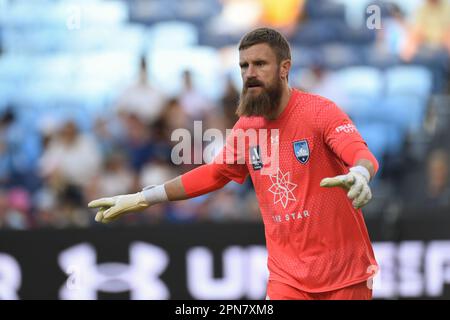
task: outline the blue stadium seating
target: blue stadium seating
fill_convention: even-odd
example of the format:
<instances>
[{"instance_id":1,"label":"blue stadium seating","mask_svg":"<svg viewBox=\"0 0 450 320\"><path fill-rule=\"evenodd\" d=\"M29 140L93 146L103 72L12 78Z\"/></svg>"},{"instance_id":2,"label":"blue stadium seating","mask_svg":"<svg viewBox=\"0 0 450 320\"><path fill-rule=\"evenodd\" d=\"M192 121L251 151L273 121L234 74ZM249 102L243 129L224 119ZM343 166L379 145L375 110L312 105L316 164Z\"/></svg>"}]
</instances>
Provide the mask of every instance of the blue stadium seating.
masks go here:
<instances>
[{"instance_id":1,"label":"blue stadium seating","mask_svg":"<svg viewBox=\"0 0 450 320\"><path fill-rule=\"evenodd\" d=\"M387 69L385 73L386 83L386 93L388 96L405 95L414 95L421 99L426 99L431 94L433 78L431 72L423 66L417 66L406 65L402 66L395 66Z\"/></svg>"},{"instance_id":2,"label":"blue stadium seating","mask_svg":"<svg viewBox=\"0 0 450 320\"><path fill-rule=\"evenodd\" d=\"M173 21L166 21L164 22L156 23L149 29L147 37L147 48L168 49L175 49L193 46L197 45L199 42L199 32L193 24L187 22Z\"/></svg>"},{"instance_id":3,"label":"blue stadium seating","mask_svg":"<svg viewBox=\"0 0 450 320\"><path fill-rule=\"evenodd\" d=\"M221 11L220 0L151 0L106 1L102 0L63 1L39 0L31 1L21 0L0 2L0 8L8 7L8 15L0 14L0 26L3 55L0 55L0 108L12 101L16 104L24 124L32 124L33 119L40 112L54 112L59 107L70 115L70 108L98 113L112 103L120 90L135 80L140 54L147 54L151 81L169 94L179 94L182 70L191 69L196 83L210 98L218 99L223 89L225 74L230 74L237 87L241 87L241 78L238 66L224 66L217 49L223 46L236 44L240 37L214 34L205 27L207 20ZM443 83L443 62L425 54L416 58L417 64L401 64L398 57L380 54L373 46L374 32L364 28L353 28L344 21L344 16L358 15L363 22L366 0L316 0L307 2L307 19L291 38L293 64L291 80L303 69L318 65L335 72L337 90L341 91L348 99L342 106L362 129L378 154L393 153L401 147L406 134L419 132L426 112L427 101L437 83ZM82 27L71 33L67 26L68 14L77 14L77 5L83 10ZM88 128L90 124L83 121L83 116L74 111L83 128ZM410 3L406 0L393 0L404 8ZM422 0L413 0L414 6Z\"/></svg>"},{"instance_id":4,"label":"blue stadium seating","mask_svg":"<svg viewBox=\"0 0 450 320\"><path fill-rule=\"evenodd\" d=\"M307 1L305 7L305 11L307 16L311 19L338 19L344 21L345 17L345 5L326 0L316 0L314 1Z\"/></svg>"},{"instance_id":5,"label":"blue stadium seating","mask_svg":"<svg viewBox=\"0 0 450 320\"><path fill-rule=\"evenodd\" d=\"M306 21L299 25L296 32L291 39L292 43L296 45L306 46L313 45L318 45L327 43L340 41L346 29L346 25L343 21L335 19L319 19L317 20L310 20Z\"/></svg>"},{"instance_id":6,"label":"blue stadium seating","mask_svg":"<svg viewBox=\"0 0 450 320\"><path fill-rule=\"evenodd\" d=\"M292 65L293 68L303 68L310 67L314 65L323 65L324 61L323 52L312 47L302 46L296 46L294 45L291 47Z\"/></svg>"},{"instance_id":7,"label":"blue stadium seating","mask_svg":"<svg viewBox=\"0 0 450 320\"><path fill-rule=\"evenodd\" d=\"M383 114L385 116L384 120L393 124L405 131L412 132L419 132L426 114L426 103L421 99L414 95L399 95L393 96L393 95L385 98L382 104Z\"/></svg>"},{"instance_id":8,"label":"blue stadium seating","mask_svg":"<svg viewBox=\"0 0 450 320\"><path fill-rule=\"evenodd\" d=\"M367 123L363 124L358 124L358 130L372 152L380 163L384 157L389 146L389 132L386 125L381 123Z\"/></svg>"},{"instance_id":9,"label":"blue stadium seating","mask_svg":"<svg viewBox=\"0 0 450 320\"><path fill-rule=\"evenodd\" d=\"M352 66L363 65L364 61L363 58L362 51L359 47L355 48L354 46L337 43L333 43L322 46L321 51L321 55L323 58L323 66L328 69L334 70Z\"/></svg>"},{"instance_id":10,"label":"blue stadium seating","mask_svg":"<svg viewBox=\"0 0 450 320\"><path fill-rule=\"evenodd\" d=\"M383 89L383 80L382 73L376 68L365 66L356 66L354 67L345 68L337 72L337 74L339 81L339 85L346 94L351 97L363 97L367 99L377 99L382 95Z\"/></svg>"}]
</instances>

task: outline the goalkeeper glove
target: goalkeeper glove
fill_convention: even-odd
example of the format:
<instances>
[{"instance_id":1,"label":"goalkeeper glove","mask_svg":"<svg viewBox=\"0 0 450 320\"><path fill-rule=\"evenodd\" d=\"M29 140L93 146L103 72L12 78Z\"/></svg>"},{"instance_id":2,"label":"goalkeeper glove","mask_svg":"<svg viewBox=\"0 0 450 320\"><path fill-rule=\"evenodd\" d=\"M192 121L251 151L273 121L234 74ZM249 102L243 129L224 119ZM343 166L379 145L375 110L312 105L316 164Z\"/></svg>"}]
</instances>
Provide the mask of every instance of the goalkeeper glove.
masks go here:
<instances>
[{"instance_id":1,"label":"goalkeeper glove","mask_svg":"<svg viewBox=\"0 0 450 320\"><path fill-rule=\"evenodd\" d=\"M355 209L359 209L368 203L372 199L372 194L370 188L368 184L370 179L370 173L365 167L361 166L351 167L349 173L345 175L340 175L330 178L325 178L321 181L320 186L323 187L341 187L348 190L347 196L352 200L352 204Z\"/></svg>"},{"instance_id":2,"label":"goalkeeper glove","mask_svg":"<svg viewBox=\"0 0 450 320\"><path fill-rule=\"evenodd\" d=\"M114 196L114 197L103 198L91 201L88 205L89 208L100 208L95 217L95 221L100 222L107 223L116 219L124 214L145 209L152 205L160 202L167 201L167 196L163 184L158 186L151 186L138 193Z\"/></svg>"}]
</instances>

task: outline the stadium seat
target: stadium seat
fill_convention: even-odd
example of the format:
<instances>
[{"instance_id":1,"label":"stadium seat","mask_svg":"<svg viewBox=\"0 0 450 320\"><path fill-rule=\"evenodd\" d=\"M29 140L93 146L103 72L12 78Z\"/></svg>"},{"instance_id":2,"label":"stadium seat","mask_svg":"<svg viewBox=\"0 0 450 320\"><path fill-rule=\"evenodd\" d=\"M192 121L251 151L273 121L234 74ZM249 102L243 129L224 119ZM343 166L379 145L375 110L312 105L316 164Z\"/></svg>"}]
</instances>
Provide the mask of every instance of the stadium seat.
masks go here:
<instances>
[{"instance_id":1,"label":"stadium seat","mask_svg":"<svg viewBox=\"0 0 450 320\"><path fill-rule=\"evenodd\" d=\"M64 34L67 35L66 31L63 35L64 29L62 28L58 29L42 28L38 29L34 28L17 29L5 28L3 32L3 49L9 54L32 54L49 53L58 51L64 38Z\"/></svg>"},{"instance_id":2,"label":"stadium seat","mask_svg":"<svg viewBox=\"0 0 450 320\"><path fill-rule=\"evenodd\" d=\"M322 19L318 20L310 20L303 23L299 25L295 34L292 36L291 41L293 45L307 46L324 44L331 42L336 42L341 40L343 32L345 32L346 27L345 22L335 19Z\"/></svg>"},{"instance_id":3,"label":"stadium seat","mask_svg":"<svg viewBox=\"0 0 450 320\"><path fill-rule=\"evenodd\" d=\"M10 54L5 54L0 56L0 81L7 82L11 84L18 85L22 82L26 80L31 71L30 68L30 63L33 59L28 56L21 56Z\"/></svg>"},{"instance_id":4,"label":"stadium seat","mask_svg":"<svg viewBox=\"0 0 450 320\"><path fill-rule=\"evenodd\" d=\"M363 64L363 57L361 53L362 49L343 44L335 43L333 44L328 44L323 46L321 51L323 59L323 63L326 68L334 70L352 66L361 65Z\"/></svg>"},{"instance_id":5,"label":"stadium seat","mask_svg":"<svg viewBox=\"0 0 450 320\"><path fill-rule=\"evenodd\" d=\"M376 37L376 30L371 30L365 27L365 28L358 29L360 28L354 28L348 27L346 26L341 32L341 38L340 36L341 41L351 45L369 45L375 41Z\"/></svg>"},{"instance_id":6,"label":"stadium seat","mask_svg":"<svg viewBox=\"0 0 450 320\"><path fill-rule=\"evenodd\" d=\"M357 28L362 28L364 21L364 14L367 7L371 0L332 0L333 2L338 3L344 5L346 10L345 14L347 23L351 26Z\"/></svg>"},{"instance_id":7,"label":"stadium seat","mask_svg":"<svg viewBox=\"0 0 450 320\"><path fill-rule=\"evenodd\" d=\"M361 48L360 49L364 57L365 64L369 66L377 68L382 70L401 64L401 60L400 60L399 56L392 53L386 52L379 50L376 45L369 45Z\"/></svg>"},{"instance_id":8,"label":"stadium seat","mask_svg":"<svg viewBox=\"0 0 450 320\"><path fill-rule=\"evenodd\" d=\"M302 46L293 46L291 47L292 65L293 68L304 68L319 64L322 65L324 60L323 53L320 49L312 47Z\"/></svg>"},{"instance_id":9,"label":"stadium seat","mask_svg":"<svg viewBox=\"0 0 450 320\"><path fill-rule=\"evenodd\" d=\"M395 96L389 96L385 98L381 105L384 117L384 121L391 123L405 131L413 133L420 130L426 114L426 103L421 99L414 95L399 95Z\"/></svg>"},{"instance_id":10,"label":"stadium seat","mask_svg":"<svg viewBox=\"0 0 450 320\"><path fill-rule=\"evenodd\" d=\"M358 130L363 138L367 143L369 148L380 163L384 156L389 149L389 132L386 125L381 123L367 123L358 125Z\"/></svg>"},{"instance_id":11,"label":"stadium seat","mask_svg":"<svg viewBox=\"0 0 450 320\"><path fill-rule=\"evenodd\" d=\"M202 0L170 0L166 2L168 2L172 5L174 9L175 17L177 20L188 21L195 23L202 21L220 13L221 9L221 4L219 0L210 0L206 1Z\"/></svg>"},{"instance_id":12,"label":"stadium seat","mask_svg":"<svg viewBox=\"0 0 450 320\"><path fill-rule=\"evenodd\" d=\"M364 96L350 96L341 106L344 111L349 115L356 124L369 122L372 121L376 121L378 116L379 116L378 103L379 100L375 100L369 96Z\"/></svg>"},{"instance_id":13,"label":"stadium seat","mask_svg":"<svg viewBox=\"0 0 450 320\"><path fill-rule=\"evenodd\" d=\"M151 25L160 22L175 19L175 14L173 6L169 5L167 0L154 0L150 1L146 0L128 0L129 8L129 18L131 22L141 23L147 25Z\"/></svg>"},{"instance_id":14,"label":"stadium seat","mask_svg":"<svg viewBox=\"0 0 450 320\"><path fill-rule=\"evenodd\" d=\"M305 10L306 14L309 18L314 20L317 19L336 19L345 20L345 5L337 3L332 2L327 0L316 0L314 1L307 1L305 6Z\"/></svg>"},{"instance_id":15,"label":"stadium seat","mask_svg":"<svg viewBox=\"0 0 450 320\"><path fill-rule=\"evenodd\" d=\"M21 28L26 27L55 27L65 26L71 14L77 15L78 14L82 15L82 22L85 27L100 24L117 25L126 21L128 17L128 8L125 2L117 0L102 1L98 0L61 1L41 0L29 1L20 0L16 1L11 1L7 5L8 14L3 17L3 22L6 27L17 27Z\"/></svg>"},{"instance_id":16,"label":"stadium seat","mask_svg":"<svg viewBox=\"0 0 450 320\"><path fill-rule=\"evenodd\" d=\"M433 79L432 73L424 67L420 66L409 66L406 65L402 66L397 66L389 68L385 71L386 93L388 96L405 95L414 95L421 99L426 100L432 91Z\"/></svg>"},{"instance_id":17,"label":"stadium seat","mask_svg":"<svg viewBox=\"0 0 450 320\"><path fill-rule=\"evenodd\" d=\"M387 150L386 150L388 154L393 155L397 155L402 151L406 138L407 134L403 129L399 127L394 124L386 123L385 125L385 129L387 133L388 141Z\"/></svg>"},{"instance_id":18,"label":"stadium seat","mask_svg":"<svg viewBox=\"0 0 450 320\"><path fill-rule=\"evenodd\" d=\"M376 68L364 66L360 66L358 67L351 67L342 69L337 72L337 77L339 80L337 84L350 97L363 97L369 99L376 99L381 96L383 88L383 80L381 72Z\"/></svg>"},{"instance_id":19,"label":"stadium seat","mask_svg":"<svg viewBox=\"0 0 450 320\"><path fill-rule=\"evenodd\" d=\"M153 48L162 49L175 49L193 46L198 44L199 40L199 35L195 25L187 22L173 21L167 21L154 24L148 32L148 43L147 47L151 49Z\"/></svg>"}]
</instances>

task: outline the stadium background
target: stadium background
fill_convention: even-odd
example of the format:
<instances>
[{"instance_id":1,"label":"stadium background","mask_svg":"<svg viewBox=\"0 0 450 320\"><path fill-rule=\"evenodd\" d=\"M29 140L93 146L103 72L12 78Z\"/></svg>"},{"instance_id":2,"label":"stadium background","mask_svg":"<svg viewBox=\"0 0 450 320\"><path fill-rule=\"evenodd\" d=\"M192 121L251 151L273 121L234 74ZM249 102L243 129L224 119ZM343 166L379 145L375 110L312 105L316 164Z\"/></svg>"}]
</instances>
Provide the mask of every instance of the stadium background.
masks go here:
<instances>
[{"instance_id":1,"label":"stadium background","mask_svg":"<svg viewBox=\"0 0 450 320\"><path fill-rule=\"evenodd\" d=\"M114 0L72 1L40 0L0 0L0 299L118 298L153 299L260 299L264 297L266 271L263 231L250 179L242 186L231 183L218 192L187 201L152 207L144 214L130 215L111 225L97 225L85 205L96 197L133 192L146 185L163 182L196 166L192 165L174 165L170 160L172 147L179 141L171 141L171 133L179 127L193 131L193 120L202 120L203 128L231 129L235 119L234 112L241 86L236 45L243 33L258 25L275 26L288 37L292 46L293 64L290 80L292 86L323 95L333 100L351 116L382 166L372 185L374 198L364 212L381 270L375 282L375 297L391 299L416 298L450 298L450 205L449 160L450 141L449 56L445 46L432 39L423 43L414 55L407 55L403 49L413 26L425 28L421 21L436 20L449 30L448 1L442 0L441 9L433 12L422 8L425 0L404 1L328 0L301 1L227 0ZM373 19L379 11L381 21Z\"/></svg>"}]
</instances>

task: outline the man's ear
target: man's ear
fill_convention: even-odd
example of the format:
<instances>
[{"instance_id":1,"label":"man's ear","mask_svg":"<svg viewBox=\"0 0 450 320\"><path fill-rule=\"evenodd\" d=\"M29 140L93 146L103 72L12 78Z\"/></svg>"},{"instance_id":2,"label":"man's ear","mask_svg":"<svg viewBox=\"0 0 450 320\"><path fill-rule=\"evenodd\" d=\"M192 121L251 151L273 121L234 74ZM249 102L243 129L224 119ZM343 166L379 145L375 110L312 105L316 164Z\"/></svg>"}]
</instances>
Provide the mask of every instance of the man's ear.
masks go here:
<instances>
[{"instance_id":1,"label":"man's ear","mask_svg":"<svg viewBox=\"0 0 450 320\"><path fill-rule=\"evenodd\" d=\"M291 60L289 59L285 59L287 60L283 60L280 65L280 77L283 79L287 79L288 77L289 72L291 67Z\"/></svg>"}]
</instances>

